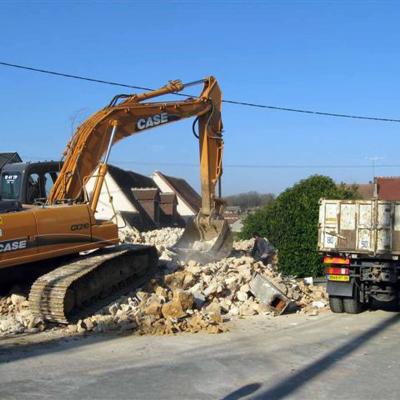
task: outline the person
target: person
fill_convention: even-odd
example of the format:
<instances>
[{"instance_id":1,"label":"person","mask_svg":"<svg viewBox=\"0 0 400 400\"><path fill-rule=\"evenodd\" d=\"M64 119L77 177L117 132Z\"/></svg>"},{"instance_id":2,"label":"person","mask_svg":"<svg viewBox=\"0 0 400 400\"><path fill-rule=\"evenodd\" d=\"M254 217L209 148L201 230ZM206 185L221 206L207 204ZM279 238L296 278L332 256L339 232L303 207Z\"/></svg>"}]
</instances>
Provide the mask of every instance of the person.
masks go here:
<instances>
[{"instance_id":1,"label":"person","mask_svg":"<svg viewBox=\"0 0 400 400\"><path fill-rule=\"evenodd\" d=\"M258 232L254 232L253 235L254 240L254 244L251 252L251 256L257 260L262 261L264 265L270 264L275 253L275 249L273 245L266 239L261 236Z\"/></svg>"}]
</instances>

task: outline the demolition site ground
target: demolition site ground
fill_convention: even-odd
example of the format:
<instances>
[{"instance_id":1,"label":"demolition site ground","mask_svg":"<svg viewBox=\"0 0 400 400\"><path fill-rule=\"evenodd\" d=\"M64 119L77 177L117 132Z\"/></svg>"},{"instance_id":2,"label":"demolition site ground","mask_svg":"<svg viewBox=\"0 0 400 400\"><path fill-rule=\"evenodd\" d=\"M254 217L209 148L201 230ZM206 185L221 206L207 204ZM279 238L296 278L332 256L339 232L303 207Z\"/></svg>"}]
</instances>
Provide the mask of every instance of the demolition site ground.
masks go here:
<instances>
[{"instance_id":1,"label":"demolition site ground","mask_svg":"<svg viewBox=\"0 0 400 400\"><path fill-rule=\"evenodd\" d=\"M218 335L184 333L173 336L124 336L108 333L60 339L57 333L46 332L26 337L21 336L0 340L0 399L68 399L72 398L89 399L257 399L397 399L400 388L398 377L400 351L397 345L400 319L397 313L375 311L354 315L336 315L326 311L315 317L296 314L278 317L258 316L235 321L229 332Z\"/></svg>"}]
</instances>

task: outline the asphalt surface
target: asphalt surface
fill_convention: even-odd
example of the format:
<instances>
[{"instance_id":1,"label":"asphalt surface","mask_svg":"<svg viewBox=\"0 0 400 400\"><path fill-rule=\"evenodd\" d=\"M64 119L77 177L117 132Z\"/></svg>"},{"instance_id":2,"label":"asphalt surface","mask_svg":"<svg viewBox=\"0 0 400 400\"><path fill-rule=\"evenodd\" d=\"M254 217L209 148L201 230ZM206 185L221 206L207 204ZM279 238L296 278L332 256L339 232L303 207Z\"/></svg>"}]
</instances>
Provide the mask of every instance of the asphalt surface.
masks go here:
<instances>
[{"instance_id":1,"label":"asphalt surface","mask_svg":"<svg viewBox=\"0 0 400 400\"><path fill-rule=\"evenodd\" d=\"M151 337L100 335L66 340L44 336L0 341L0 399L225 399L398 399L400 395L399 369L400 365L400 348L399 343L400 317L398 313L377 311L354 315L336 315L328 313L314 318L295 315L274 318L260 317L239 321L229 333L218 335L205 334ZM40 340L48 343L35 343Z\"/></svg>"}]
</instances>

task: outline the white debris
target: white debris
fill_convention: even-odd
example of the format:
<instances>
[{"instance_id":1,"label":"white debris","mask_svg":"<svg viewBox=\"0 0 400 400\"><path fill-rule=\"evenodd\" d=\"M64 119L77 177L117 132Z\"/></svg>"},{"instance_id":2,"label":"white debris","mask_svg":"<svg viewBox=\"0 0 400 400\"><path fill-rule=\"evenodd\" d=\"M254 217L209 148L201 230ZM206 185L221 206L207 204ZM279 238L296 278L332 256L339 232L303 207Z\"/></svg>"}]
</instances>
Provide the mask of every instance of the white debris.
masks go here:
<instances>
[{"instance_id":1,"label":"white debris","mask_svg":"<svg viewBox=\"0 0 400 400\"><path fill-rule=\"evenodd\" d=\"M43 331L46 327L45 323L39 318L34 317L29 308L29 303L25 297L19 294L12 294L8 297L0 298L0 336L18 334L26 332L31 333L39 331Z\"/></svg>"},{"instance_id":2,"label":"white debris","mask_svg":"<svg viewBox=\"0 0 400 400\"><path fill-rule=\"evenodd\" d=\"M322 309L326 307L327 305L327 303L323 301L313 301L311 305L313 306L311 307L318 309Z\"/></svg>"}]
</instances>

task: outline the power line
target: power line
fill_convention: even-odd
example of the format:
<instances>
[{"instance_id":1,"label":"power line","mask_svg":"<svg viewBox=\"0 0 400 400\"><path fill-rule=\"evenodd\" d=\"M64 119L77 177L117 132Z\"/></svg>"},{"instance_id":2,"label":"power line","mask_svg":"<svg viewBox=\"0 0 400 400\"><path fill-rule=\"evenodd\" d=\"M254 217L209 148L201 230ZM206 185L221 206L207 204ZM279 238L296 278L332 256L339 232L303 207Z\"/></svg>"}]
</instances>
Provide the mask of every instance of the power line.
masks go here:
<instances>
[{"instance_id":1,"label":"power line","mask_svg":"<svg viewBox=\"0 0 400 400\"><path fill-rule=\"evenodd\" d=\"M324 116L353 119L368 120L384 122L393 122L400 123L400 119L376 117L365 116L346 114L334 113L311 110L298 109L265 105L250 103L235 101L227 100L223 100L224 103L240 105L252 107L283 111L301 113L315 115Z\"/></svg>"},{"instance_id":2,"label":"power line","mask_svg":"<svg viewBox=\"0 0 400 400\"><path fill-rule=\"evenodd\" d=\"M328 165L322 164L322 165L280 164L237 164L231 164L227 163L229 164L224 164L224 168L258 169L370 169L372 165L358 165L354 164L352 165L348 164L342 165ZM146 162L126 161L122 161L114 160L113 162L117 164L124 165L140 165L147 166L158 165L162 166L185 167L199 167L199 164L189 163L179 163L157 162ZM375 165L375 168L400 168L400 164L384 164L382 165Z\"/></svg>"},{"instance_id":3,"label":"power line","mask_svg":"<svg viewBox=\"0 0 400 400\"><path fill-rule=\"evenodd\" d=\"M63 77L70 78L98 83L130 88L134 89L143 90L152 90L154 89L139 86L129 85L117 82L107 81L86 77L70 74L52 71L36 68L15 64L8 63L4 62L0 62L0 65L15 68L48 74Z\"/></svg>"},{"instance_id":4,"label":"power line","mask_svg":"<svg viewBox=\"0 0 400 400\"><path fill-rule=\"evenodd\" d=\"M354 119L367 120L383 122L391 122L400 123L400 119L366 116L349 114L345 114L293 108L274 106L254 103L231 100L222 100L223 103L243 106L257 108L281 111L300 113L321 116ZM2 66L26 70L67 78L82 80L97 83L142 90L150 91L155 89L146 87L121 83L112 81L103 80L87 77L66 73L59 72L16 64L0 61L0 65ZM183 93L174 93L179 96L192 97L191 95Z\"/></svg>"}]
</instances>

